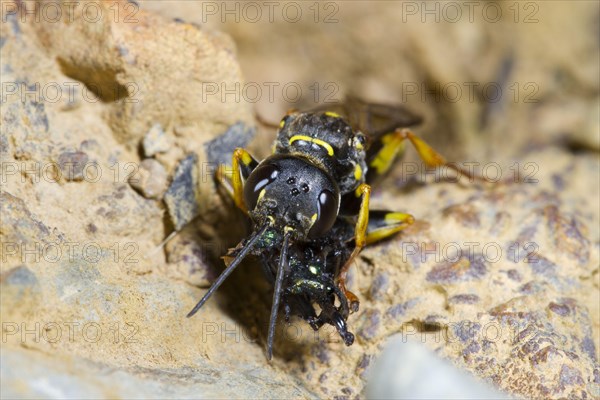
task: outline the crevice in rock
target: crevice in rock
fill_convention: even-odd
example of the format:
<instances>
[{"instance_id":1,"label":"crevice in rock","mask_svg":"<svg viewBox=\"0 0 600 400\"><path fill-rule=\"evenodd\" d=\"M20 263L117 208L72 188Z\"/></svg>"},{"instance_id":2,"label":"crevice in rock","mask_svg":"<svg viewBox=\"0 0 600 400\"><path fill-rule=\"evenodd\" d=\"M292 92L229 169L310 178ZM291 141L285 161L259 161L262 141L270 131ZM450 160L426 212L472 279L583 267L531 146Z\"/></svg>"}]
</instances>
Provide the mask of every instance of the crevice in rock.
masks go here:
<instances>
[{"instance_id":1,"label":"crevice in rock","mask_svg":"<svg viewBox=\"0 0 600 400\"><path fill-rule=\"evenodd\" d=\"M445 328L443 324L439 323L425 321L414 319L404 325L409 325L414 327L419 333L433 333L441 331Z\"/></svg>"},{"instance_id":2,"label":"crevice in rock","mask_svg":"<svg viewBox=\"0 0 600 400\"><path fill-rule=\"evenodd\" d=\"M589 143L584 142L575 138L569 137L570 135L566 135L565 138L559 141L560 145L573 155L590 154L596 154L600 153L600 150Z\"/></svg>"},{"instance_id":3,"label":"crevice in rock","mask_svg":"<svg viewBox=\"0 0 600 400\"><path fill-rule=\"evenodd\" d=\"M87 89L96 95L102 102L107 103L114 102L129 96L127 87L119 83L116 77L119 71L109 67L103 67L96 65L77 65L66 59L61 57L57 57L57 61L63 74L67 76L83 83Z\"/></svg>"}]
</instances>

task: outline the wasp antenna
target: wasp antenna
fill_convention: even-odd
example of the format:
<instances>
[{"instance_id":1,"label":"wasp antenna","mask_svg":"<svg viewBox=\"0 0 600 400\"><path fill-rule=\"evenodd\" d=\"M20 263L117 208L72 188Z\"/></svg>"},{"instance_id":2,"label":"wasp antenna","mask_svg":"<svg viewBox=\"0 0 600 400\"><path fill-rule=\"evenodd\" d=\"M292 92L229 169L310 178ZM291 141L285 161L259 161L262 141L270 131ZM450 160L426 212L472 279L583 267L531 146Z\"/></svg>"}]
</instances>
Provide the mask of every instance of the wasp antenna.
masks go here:
<instances>
[{"instance_id":1,"label":"wasp antenna","mask_svg":"<svg viewBox=\"0 0 600 400\"><path fill-rule=\"evenodd\" d=\"M255 116L257 121L262 125L268 128L272 128L276 129L279 128L279 123L275 123L264 118L257 112L255 112Z\"/></svg>"},{"instance_id":2,"label":"wasp antenna","mask_svg":"<svg viewBox=\"0 0 600 400\"><path fill-rule=\"evenodd\" d=\"M273 300L270 318L268 335L267 354L267 359L271 361L272 355L275 329L281 295L282 291L283 281L287 267L287 256L289 244L289 233L286 232L283 243L283 249L279 261L274 291Z\"/></svg>"},{"instance_id":3,"label":"wasp antenna","mask_svg":"<svg viewBox=\"0 0 600 400\"><path fill-rule=\"evenodd\" d=\"M188 318L194 315L203 305L240 263L250 251L266 230L269 225L268 223L264 225L250 237L250 239L239 254L235 258L217 279L202 298L196 305L187 315Z\"/></svg>"}]
</instances>

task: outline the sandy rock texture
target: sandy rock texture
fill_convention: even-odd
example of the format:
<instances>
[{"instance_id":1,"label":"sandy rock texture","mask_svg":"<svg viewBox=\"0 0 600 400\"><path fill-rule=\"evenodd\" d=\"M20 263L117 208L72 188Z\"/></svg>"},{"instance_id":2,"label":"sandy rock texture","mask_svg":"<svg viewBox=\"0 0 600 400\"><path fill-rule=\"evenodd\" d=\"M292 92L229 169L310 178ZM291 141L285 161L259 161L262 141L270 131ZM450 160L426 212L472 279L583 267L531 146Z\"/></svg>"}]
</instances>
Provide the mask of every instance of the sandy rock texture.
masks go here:
<instances>
[{"instance_id":1,"label":"sandy rock texture","mask_svg":"<svg viewBox=\"0 0 600 400\"><path fill-rule=\"evenodd\" d=\"M396 23L411 16L386 3L336 3L338 24L315 24L313 20L267 23L204 21L200 2L130 2L112 1L61 3L62 18L54 18L48 2L3 2L0 44L2 93L0 119L1 192L0 197L2 364L2 397L114 397L361 398L385 342L392 337L419 341L479 381L518 398L600 398L600 208L597 35L599 11L591 2L561 3L552 8L538 2L537 24L515 23L508 4L501 5L504 17L495 24L479 18L475 23ZM478 161L477 171L498 179L497 186L462 180L457 184L445 169L429 174L413 163L400 164L374 189L372 206L413 213L417 223L398 236L364 250L350 274L350 288L361 297L361 309L347 320L357 340L346 348L330 326L316 333L300 320L278 326L274 361L267 363L264 350L271 294L257 262L247 261L192 320L184 318L222 268L221 255L246 235L248 221L216 192L212 177L217 165L228 162L233 148L246 145L259 157L267 155L275 132L256 126L253 108L275 121L289 106L280 101L254 103L213 94L214 85L267 81L308 83L316 79L339 84L339 95L350 93L381 101L400 100L423 114L427 122L419 131L453 159ZM480 93L472 101L420 100L420 94L402 99L403 82L424 83L429 88L454 82L498 83L506 90L501 102L492 102ZM523 90L532 81L539 102L512 101L511 84ZM175 228L182 231L162 249L156 248ZM37 7L37 13L23 13L23 7ZM520 21L534 9L521 10Z\"/></svg>"},{"instance_id":2,"label":"sandy rock texture","mask_svg":"<svg viewBox=\"0 0 600 400\"><path fill-rule=\"evenodd\" d=\"M195 200L209 200L213 191L205 149L232 126L252 123L250 108L242 104L202 100L202 82L242 80L231 41L224 35L141 11L130 21L131 2L91 2L102 17L96 23L83 13L84 2L57 21L43 17L48 3L27 3L28 7L38 6L38 14L24 14L16 2L7 7L3 1L1 53L3 95L1 110L2 191L0 195L2 254L2 397L85 397L178 396L311 397L311 393L292 378L278 377L267 363L254 363L263 356L260 349L219 358L220 346L213 346L212 362L200 348L206 345L201 318L187 321L184 316L196 300L198 291L175 277L194 282L194 269L200 261L206 274L205 248L200 242L187 255L180 251L185 262L167 260L163 251L151 252L179 221L167 215L171 204L180 218L191 219L198 211L209 212L208 207ZM178 193L178 175L195 176L184 193ZM229 145L242 145L250 139L253 130L245 129ZM171 202L164 204L165 190ZM205 313L207 321L216 319Z\"/></svg>"},{"instance_id":3,"label":"sandy rock texture","mask_svg":"<svg viewBox=\"0 0 600 400\"><path fill-rule=\"evenodd\" d=\"M262 114L276 120L291 106L285 99L297 100L294 92L284 93L284 86L298 84L304 96L298 100L298 105L342 100L346 93L377 101L386 101L406 104L426 118L420 133L446 149L448 155L458 159L498 158L499 154L518 157L524 147L563 141L599 150L600 140L597 131L600 69L597 58L599 6L593 2L555 2L533 1L520 4L513 2L438 2L428 5L422 2L360 1L356 2L330 1L321 4L284 2L256 7L239 4L226 7L217 3L174 1L166 8L159 2L141 0L143 7L220 29L230 34L238 46L241 64L249 81L263 88L263 94L255 103ZM272 101L267 94L268 82L279 82ZM247 98L254 101L254 96L248 93Z\"/></svg>"}]
</instances>

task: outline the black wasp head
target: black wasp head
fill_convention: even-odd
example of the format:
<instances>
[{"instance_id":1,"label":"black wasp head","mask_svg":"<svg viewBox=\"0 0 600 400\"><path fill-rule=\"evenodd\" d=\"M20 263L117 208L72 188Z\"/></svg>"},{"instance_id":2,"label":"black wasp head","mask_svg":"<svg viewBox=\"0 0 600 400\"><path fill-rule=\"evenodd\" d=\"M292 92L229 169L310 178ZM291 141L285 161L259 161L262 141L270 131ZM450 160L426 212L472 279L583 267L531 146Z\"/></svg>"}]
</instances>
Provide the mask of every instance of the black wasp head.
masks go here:
<instances>
[{"instance_id":1,"label":"black wasp head","mask_svg":"<svg viewBox=\"0 0 600 400\"><path fill-rule=\"evenodd\" d=\"M246 181L244 188L244 200L250 212L251 218L259 225L269 224L280 232L289 231L292 239L300 240L322 236L333 226L339 211L340 193L337 185L327 173L307 160L299 156L283 155L272 155L259 164Z\"/></svg>"}]
</instances>

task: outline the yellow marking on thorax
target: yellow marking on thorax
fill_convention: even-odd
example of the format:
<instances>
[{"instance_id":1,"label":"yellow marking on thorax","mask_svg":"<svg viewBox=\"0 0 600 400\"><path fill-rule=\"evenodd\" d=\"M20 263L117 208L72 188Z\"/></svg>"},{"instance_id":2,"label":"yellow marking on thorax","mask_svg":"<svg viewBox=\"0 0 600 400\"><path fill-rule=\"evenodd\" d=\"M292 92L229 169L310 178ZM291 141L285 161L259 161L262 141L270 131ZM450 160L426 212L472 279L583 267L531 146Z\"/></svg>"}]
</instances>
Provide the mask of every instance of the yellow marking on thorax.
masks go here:
<instances>
[{"instance_id":1,"label":"yellow marking on thorax","mask_svg":"<svg viewBox=\"0 0 600 400\"><path fill-rule=\"evenodd\" d=\"M320 139L314 138L308 136L302 135L296 135L291 138L290 138L289 142L290 146L293 142L300 140L314 143L326 149L329 156L333 156L334 155L334 151L332 146L328 143Z\"/></svg>"},{"instance_id":2,"label":"yellow marking on thorax","mask_svg":"<svg viewBox=\"0 0 600 400\"><path fill-rule=\"evenodd\" d=\"M355 165L354 176L355 180L359 181L361 179L362 175L362 169L360 165L358 164Z\"/></svg>"},{"instance_id":3,"label":"yellow marking on thorax","mask_svg":"<svg viewBox=\"0 0 600 400\"><path fill-rule=\"evenodd\" d=\"M338 114L334 112L330 111L326 111L324 114L327 116L335 118L340 118L342 117Z\"/></svg>"}]
</instances>

